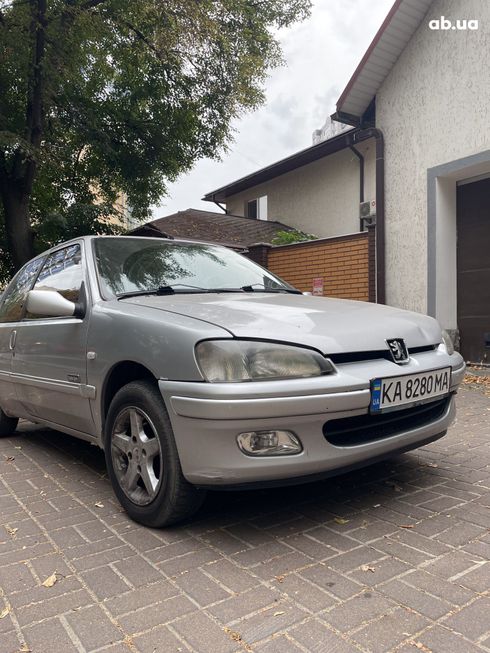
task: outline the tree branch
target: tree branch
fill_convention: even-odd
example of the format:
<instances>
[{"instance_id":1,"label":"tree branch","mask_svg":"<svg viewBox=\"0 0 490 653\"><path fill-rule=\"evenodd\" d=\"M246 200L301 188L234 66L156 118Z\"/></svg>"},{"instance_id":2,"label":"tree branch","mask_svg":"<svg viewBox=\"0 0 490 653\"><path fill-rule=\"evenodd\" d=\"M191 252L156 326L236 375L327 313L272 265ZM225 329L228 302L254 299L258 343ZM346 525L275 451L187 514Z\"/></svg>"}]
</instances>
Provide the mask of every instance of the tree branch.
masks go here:
<instances>
[{"instance_id":1,"label":"tree branch","mask_svg":"<svg viewBox=\"0 0 490 653\"><path fill-rule=\"evenodd\" d=\"M156 47L141 31L128 21L124 20L121 22L136 35L140 41L142 41L157 57L161 62L163 59L161 53Z\"/></svg>"}]
</instances>

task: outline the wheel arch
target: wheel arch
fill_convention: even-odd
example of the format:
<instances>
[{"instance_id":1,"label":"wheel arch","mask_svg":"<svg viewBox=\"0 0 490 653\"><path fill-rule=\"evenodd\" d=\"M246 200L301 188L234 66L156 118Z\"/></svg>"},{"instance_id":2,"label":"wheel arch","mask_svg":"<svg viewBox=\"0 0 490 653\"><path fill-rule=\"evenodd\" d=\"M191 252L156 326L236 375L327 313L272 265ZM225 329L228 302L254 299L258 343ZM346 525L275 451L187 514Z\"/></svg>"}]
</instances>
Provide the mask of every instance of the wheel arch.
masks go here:
<instances>
[{"instance_id":1,"label":"wheel arch","mask_svg":"<svg viewBox=\"0 0 490 653\"><path fill-rule=\"evenodd\" d=\"M123 387L132 381L143 380L149 381L157 386L157 379L153 372L143 364L130 360L127 360L119 362L112 367L107 374L102 388L101 397L102 439L104 436L104 432L106 419L110 404L116 393Z\"/></svg>"}]
</instances>

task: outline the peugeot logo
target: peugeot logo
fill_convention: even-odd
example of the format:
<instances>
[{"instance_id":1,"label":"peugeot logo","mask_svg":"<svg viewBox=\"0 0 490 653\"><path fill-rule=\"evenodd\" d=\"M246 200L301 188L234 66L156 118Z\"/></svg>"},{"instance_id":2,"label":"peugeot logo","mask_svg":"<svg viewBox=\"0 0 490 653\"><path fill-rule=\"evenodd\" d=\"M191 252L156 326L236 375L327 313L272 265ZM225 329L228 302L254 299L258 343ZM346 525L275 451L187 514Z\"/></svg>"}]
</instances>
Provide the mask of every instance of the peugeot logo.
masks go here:
<instances>
[{"instance_id":1,"label":"peugeot logo","mask_svg":"<svg viewBox=\"0 0 490 653\"><path fill-rule=\"evenodd\" d=\"M405 364L409 362L409 354L404 339L399 338L392 339L386 340L391 356L394 362L398 364Z\"/></svg>"}]
</instances>

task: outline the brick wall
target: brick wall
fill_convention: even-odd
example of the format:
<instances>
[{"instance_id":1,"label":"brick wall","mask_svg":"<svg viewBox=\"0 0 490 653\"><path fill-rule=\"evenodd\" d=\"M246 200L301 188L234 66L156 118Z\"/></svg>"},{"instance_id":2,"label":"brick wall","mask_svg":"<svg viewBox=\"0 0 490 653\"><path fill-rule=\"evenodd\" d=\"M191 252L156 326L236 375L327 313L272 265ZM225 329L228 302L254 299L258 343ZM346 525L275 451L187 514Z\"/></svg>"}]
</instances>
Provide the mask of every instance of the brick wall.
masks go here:
<instances>
[{"instance_id":1,"label":"brick wall","mask_svg":"<svg viewBox=\"0 0 490 653\"><path fill-rule=\"evenodd\" d=\"M261 263L283 279L302 291L313 291L313 279L322 279L324 296L370 301L375 301L375 284L374 247L375 233L372 227L368 231L350 235L312 241L284 246L270 247L265 258L263 244L258 245L262 259ZM250 258L254 258L254 246L251 246L249 254Z\"/></svg>"}]
</instances>

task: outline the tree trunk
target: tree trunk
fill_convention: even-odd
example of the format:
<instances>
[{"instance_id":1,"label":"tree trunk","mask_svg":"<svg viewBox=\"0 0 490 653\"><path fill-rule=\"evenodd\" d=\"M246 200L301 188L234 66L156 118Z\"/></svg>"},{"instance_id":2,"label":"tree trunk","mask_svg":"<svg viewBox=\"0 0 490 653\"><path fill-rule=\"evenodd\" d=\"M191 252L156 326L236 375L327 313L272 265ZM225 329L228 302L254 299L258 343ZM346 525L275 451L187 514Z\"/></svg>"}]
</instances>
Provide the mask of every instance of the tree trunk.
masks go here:
<instances>
[{"instance_id":1,"label":"tree trunk","mask_svg":"<svg viewBox=\"0 0 490 653\"><path fill-rule=\"evenodd\" d=\"M30 224L28 209L29 200L29 196L22 193L17 193L14 188L6 186L1 182L1 194L3 207L5 226L7 245L8 249L11 254L15 270L16 271L26 262L34 256L33 239L33 233Z\"/></svg>"},{"instance_id":2,"label":"tree trunk","mask_svg":"<svg viewBox=\"0 0 490 653\"><path fill-rule=\"evenodd\" d=\"M30 6L31 18L29 30L31 45L31 58L28 72L26 106L26 117L24 138L32 147L32 151L27 152L19 147L15 153L12 164L8 166L4 153L0 150L0 195L3 205L7 246L12 257L15 271L34 256L33 235L29 217L29 207L33 185L37 169L37 160L43 132L44 106L44 76L45 40L47 0L28 0Z\"/></svg>"}]
</instances>

